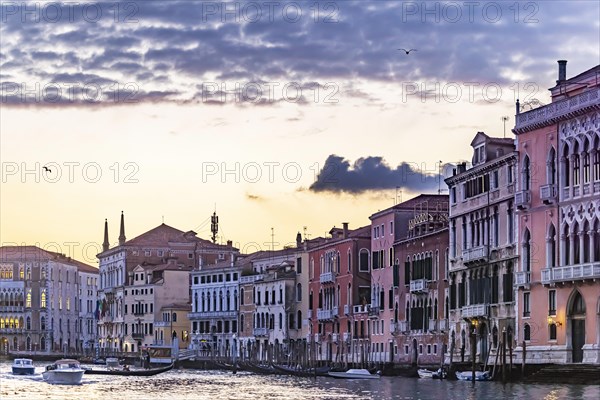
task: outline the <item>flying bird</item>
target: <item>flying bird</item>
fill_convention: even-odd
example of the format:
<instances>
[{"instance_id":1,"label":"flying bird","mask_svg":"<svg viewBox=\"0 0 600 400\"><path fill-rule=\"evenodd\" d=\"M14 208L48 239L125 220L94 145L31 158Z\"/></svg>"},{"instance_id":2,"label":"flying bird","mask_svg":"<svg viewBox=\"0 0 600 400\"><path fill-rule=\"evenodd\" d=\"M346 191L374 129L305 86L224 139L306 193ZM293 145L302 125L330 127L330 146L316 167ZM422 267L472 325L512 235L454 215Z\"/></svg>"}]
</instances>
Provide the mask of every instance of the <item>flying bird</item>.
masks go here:
<instances>
[{"instance_id":1,"label":"flying bird","mask_svg":"<svg viewBox=\"0 0 600 400\"><path fill-rule=\"evenodd\" d=\"M405 52L407 55L412 51L417 51L417 49L411 49L407 50L403 48L398 49L396 50L401 50Z\"/></svg>"},{"instance_id":2,"label":"flying bird","mask_svg":"<svg viewBox=\"0 0 600 400\"><path fill-rule=\"evenodd\" d=\"M51 169L45 166L43 166L44 171L52 173L50 172L52 172Z\"/></svg>"}]
</instances>

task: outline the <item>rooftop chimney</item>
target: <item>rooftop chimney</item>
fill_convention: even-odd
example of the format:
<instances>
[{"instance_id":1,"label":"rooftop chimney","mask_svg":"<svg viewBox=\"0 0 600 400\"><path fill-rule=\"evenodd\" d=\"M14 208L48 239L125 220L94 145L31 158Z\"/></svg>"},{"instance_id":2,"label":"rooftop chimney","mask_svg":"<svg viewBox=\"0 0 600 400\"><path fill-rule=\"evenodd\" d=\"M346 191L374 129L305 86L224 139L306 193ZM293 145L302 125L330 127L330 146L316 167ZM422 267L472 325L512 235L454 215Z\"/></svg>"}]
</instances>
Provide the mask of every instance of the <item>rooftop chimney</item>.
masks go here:
<instances>
[{"instance_id":1,"label":"rooftop chimney","mask_svg":"<svg viewBox=\"0 0 600 400\"><path fill-rule=\"evenodd\" d=\"M557 85L565 81L566 79L566 68L567 60L558 60L559 69L558 70L558 76Z\"/></svg>"},{"instance_id":2,"label":"rooftop chimney","mask_svg":"<svg viewBox=\"0 0 600 400\"><path fill-rule=\"evenodd\" d=\"M227 245L228 247L232 247L232 240L227 240Z\"/></svg>"},{"instance_id":3,"label":"rooftop chimney","mask_svg":"<svg viewBox=\"0 0 600 400\"><path fill-rule=\"evenodd\" d=\"M520 102L518 98L516 101L516 115L519 115L520 113Z\"/></svg>"},{"instance_id":4,"label":"rooftop chimney","mask_svg":"<svg viewBox=\"0 0 600 400\"><path fill-rule=\"evenodd\" d=\"M298 232L296 238L296 246L297 248L301 247L302 241L302 237L300 233L301 232Z\"/></svg>"},{"instance_id":5,"label":"rooftop chimney","mask_svg":"<svg viewBox=\"0 0 600 400\"><path fill-rule=\"evenodd\" d=\"M103 250L103 251L107 251L109 249L110 243L109 245L108 232L108 226L107 219L105 219L104 235Z\"/></svg>"},{"instance_id":6,"label":"rooftop chimney","mask_svg":"<svg viewBox=\"0 0 600 400\"><path fill-rule=\"evenodd\" d=\"M349 223L345 222L341 224L343 225L343 238L347 238L348 236L348 227Z\"/></svg>"}]
</instances>

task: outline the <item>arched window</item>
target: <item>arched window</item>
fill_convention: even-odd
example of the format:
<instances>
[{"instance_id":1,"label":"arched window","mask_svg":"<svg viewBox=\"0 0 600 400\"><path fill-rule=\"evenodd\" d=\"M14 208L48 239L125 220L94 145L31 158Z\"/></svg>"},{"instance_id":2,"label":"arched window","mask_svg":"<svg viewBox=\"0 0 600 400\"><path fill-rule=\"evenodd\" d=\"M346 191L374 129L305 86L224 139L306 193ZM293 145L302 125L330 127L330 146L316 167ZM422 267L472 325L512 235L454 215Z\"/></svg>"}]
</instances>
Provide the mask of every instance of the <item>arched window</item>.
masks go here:
<instances>
[{"instance_id":1,"label":"arched window","mask_svg":"<svg viewBox=\"0 0 600 400\"><path fill-rule=\"evenodd\" d=\"M31 318L28 316L26 319L26 330L31 330Z\"/></svg>"},{"instance_id":2,"label":"arched window","mask_svg":"<svg viewBox=\"0 0 600 400\"><path fill-rule=\"evenodd\" d=\"M177 322L177 313L173 312L172 315L172 320L173 322Z\"/></svg>"},{"instance_id":3,"label":"arched window","mask_svg":"<svg viewBox=\"0 0 600 400\"><path fill-rule=\"evenodd\" d=\"M530 326L529 324L525 324L524 327L524 340L526 341L530 341L531 339L531 331Z\"/></svg>"},{"instance_id":4,"label":"arched window","mask_svg":"<svg viewBox=\"0 0 600 400\"><path fill-rule=\"evenodd\" d=\"M336 257L336 265L337 273L341 273L341 255L339 251L338 250Z\"/></svg>"},{"instance_id":5,"label":"arched window","mask_svg":"<svg viewBox=\"0 0 600 400\"><path fill-rule=\"evenodd\" d=\"M549 325L549 340L556 340L557 338L557 327L555 323L553 323Z\"/></svg>"},{"instance_id":6,"label":"arched window","mask_svg":"<svg viewBox=\"0 0 600 400\"><path fill-rule=\"evenodd\" d=\"M589 140L585 137L582 156L582 163L583 167L582 171L583 179L583 183L589 183L590 181L590 157L589 150L590 152L589 144Z\"/></svg>"},{"instance_id":7,"label":"arched window","mask_svg":"<svg viewBox=\"0 0 600 400\"><path fill-rule=\"evenodd\" d=\"M299 310L297 312L297 329L301 329L302 327L302 312L303 311Z\"/></svg>"},{"instance_id":8,"label":"arched window","mask_svg":"<svg viewBox=\"0 0 600 400\"><path fill-rule=\"evenodd\" d=\"M531 270L531 239L529 229L526 228L524 233L523 240L523 263L522 267L524 272L530 272Z\"/></svg>"},{"instance_id":9,"label":"arched window","mask_svg":"<svg viewBox=\"0 0 600 400\"><path fill-rule=\"evenodd\" d=\"M32 299L31 292L27 292L26 298L26 302L25 306L28 308L31 308L31 301Z\"/></svg>"},{"instance_id":10,"label":"arched window","mask_svg":"<svg viewBox=\"0 0 600 400\"><path fill-rule=\"evenodd\" d=\"M548 154L547 161L547 172L546 170L547 175L546 179L548 184L555 184L556 182L556 155L554 147L551 147L551 148Z\"/></svg>"},{"instance_id":11,"label":"arched window","mask_svg":"<svg viewBox=\"0 0 600 400\"><path fill-rule=\"evenodd\" d=\"M548 230L547 244L548 248L547 247L548 252L547 267L550 268L556 266L556 231L553 223L550 223Z\"/></svg>"},{"instance_id":12,"label":"arched window","mask_svg":"<svg viewBox=\"0 0 600 400\"><path fill-rule=\"evenodd\" d=\"M564 187L569 187L571 183L571 172L570 168L569 149L567 144L563 148L561 163L562 167L562 179L564 183Z\"/></svg>"},{"instance_id":13,"label":"arched window","mask_svg":"<svg viewBox=\"0 0 600 400\"><path fill-rule=\"evenodd\" d=\"M244 314L241 314L240 317L240 332L244 332L245 321Z\"/></svg>"},{"instance_id":14,"label":"arched window","mask_svg":"<svg viewBox=\"0 0 600 400\"><path fill-rule=\"evenodd\" d=\"M241 288L240 291L240 305L244 305L244 292L245 294L244 288Z\"/></svg>"},{"instance_id":15,"label":"arched window","mask_svg":"<svg viewBox=\"0 0 600 400\"><path fill-rule=\"evenodd\" d=\"M45 317L42 316L40 320L40 328L42 331L46 330L46 328Z\"/></svg>"},{"instance_id":16,"label":"arched window","mask_svg":"<svg viewBox=\"0 0 600 400\"><path fill-rule=\"evenodd\" d=\"M351 263L352 257L350 249L348 249L347 256L347 272L351 272L352 268L352 261Z\"/></svg>"},{"instance_id":17,"label":"arched window","mask_svg":"<svg viewBox=\"0 0 600 400\"><path fill-rule=\"evenodd\" d=\"M369 251L366 249L361 249L359 253L359 271L362 272L368 272L369 270Z\"/></svg>"},{"instance_id":18,"label":"arched window","mask_svg":"<svg viewBox=\"0 0 600 400\"><path fill-rule=\"evenodd\" d=\"M296 289L296 301L300 302L301 300L302 302L302 287L301 283L298 283Z\"/></svg>"}]
</instances>

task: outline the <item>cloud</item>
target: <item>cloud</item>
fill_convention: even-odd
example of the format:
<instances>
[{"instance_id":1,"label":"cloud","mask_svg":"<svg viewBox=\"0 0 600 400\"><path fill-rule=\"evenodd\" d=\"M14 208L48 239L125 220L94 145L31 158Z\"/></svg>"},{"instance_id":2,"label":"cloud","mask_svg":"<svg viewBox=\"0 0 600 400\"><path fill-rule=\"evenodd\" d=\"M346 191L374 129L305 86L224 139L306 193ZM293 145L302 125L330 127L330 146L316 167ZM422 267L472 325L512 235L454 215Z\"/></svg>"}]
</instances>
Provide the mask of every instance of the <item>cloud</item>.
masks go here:
<instances>
[{"instance_id":1,"label":"cloud","mask_svg":"<svg viewBox=\"0 0 600 400\"><path fill-rule=\"evenodd\" d=\"M437 191L440 183L440 174L424 170L425 166L414 163L403 162L395 167L389 166L382 157L375 156L361 157L352 164L342 157L332 154L327 158L323 167L319 173L315 182L308 189L316 193L323 192L358 194L369 191L375 191L399 188L413 192L432 192ZM435 164L430 169L435 171L439 165ZM442 179L442 190L446 187Z\"/></svg>"}]
</instances>

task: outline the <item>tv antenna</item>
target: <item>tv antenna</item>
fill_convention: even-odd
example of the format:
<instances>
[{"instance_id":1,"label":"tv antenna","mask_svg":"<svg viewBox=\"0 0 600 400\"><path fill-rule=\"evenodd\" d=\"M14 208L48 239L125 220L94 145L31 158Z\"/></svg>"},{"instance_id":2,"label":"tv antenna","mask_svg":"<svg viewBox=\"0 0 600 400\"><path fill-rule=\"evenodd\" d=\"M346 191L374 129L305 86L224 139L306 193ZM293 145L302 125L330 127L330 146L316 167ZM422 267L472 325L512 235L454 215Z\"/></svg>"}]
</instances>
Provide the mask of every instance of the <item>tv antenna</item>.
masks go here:
<instances>
[{"instance_id":1,"label":"tv antenna","mask_svg":"<svg viewBox=\"0 0 600 400\"><path fill-rule=\"evenodd\" d=\"M218 231L218 217L215 211L211 217L211 228L212 236L211 238L213 243L216 243L216 238Z\"/></svg>"},{"instance_id":2,"label":"tv antenna","mask_svg":"<svg viewBox=\"0 0 600 400\"><path fill-rule=\"evenodd\" d=\"M504 129L503 137L506 138L506 123L509 119L509 116L503 116L502 118Z\"/></svg>"}]
</instances>

